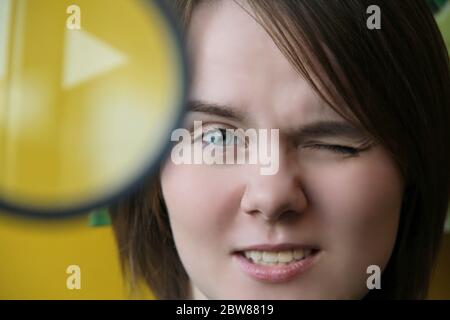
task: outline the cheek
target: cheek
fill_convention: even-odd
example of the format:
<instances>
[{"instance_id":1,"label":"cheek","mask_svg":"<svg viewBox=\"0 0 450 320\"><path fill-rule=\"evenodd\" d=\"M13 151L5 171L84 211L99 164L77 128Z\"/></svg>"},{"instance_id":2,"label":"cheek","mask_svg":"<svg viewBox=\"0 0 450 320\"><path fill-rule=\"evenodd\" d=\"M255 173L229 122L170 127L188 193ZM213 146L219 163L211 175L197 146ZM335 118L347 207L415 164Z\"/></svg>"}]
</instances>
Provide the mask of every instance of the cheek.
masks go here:
<instances>
[{"instance_id":1,"label":"cheek","mask_svg":"<svg viewBox=\"0 0 450 320\"><path fill-rule=\"evenodd\" d=\"M181 255L186 247L195 247L196 256L202 253L197 250L203 250L210 255L209 249L214 246L221 246L225 241L227 227L233 220L233 214L238 211L239 199L239 190L236 186L236 177L230 170L225 168L218 170L213 166L209 167L200 165L174 165L169 161L162 171L161 180L163 195L169 214L172 229L177 246ZM209 245L204 245L207 238Z\"/></svg>"},{"instance_id":2,"label":"cheek","mask_svg":"<svg viewBox=\"0 0 450 320\"><path fill-rule=\"evenodd\" d=\"M383 268L390 257L395 241L401 208L403 189L403 183L399 172L393 162L381 148L375 148L358 158L348 159L341 163L317 170L310 169L310 199L317 209L324 237L324 241L330 245L330 250L334 250L339 258L349 263L358 264L365 270L369 264L376 264Z\"/></svg>"}]
</instances>

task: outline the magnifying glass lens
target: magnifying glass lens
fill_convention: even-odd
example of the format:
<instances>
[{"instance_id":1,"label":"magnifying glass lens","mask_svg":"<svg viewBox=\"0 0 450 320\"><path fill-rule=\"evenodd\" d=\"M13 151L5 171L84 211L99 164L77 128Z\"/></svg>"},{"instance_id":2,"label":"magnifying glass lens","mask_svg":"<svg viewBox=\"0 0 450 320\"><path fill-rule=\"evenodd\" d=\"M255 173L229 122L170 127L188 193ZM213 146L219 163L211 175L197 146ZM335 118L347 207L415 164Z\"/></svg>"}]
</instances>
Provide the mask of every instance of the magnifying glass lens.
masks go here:
<instances>
[{"instance_id":1,"label":"magnifying glass lens","mask_svg":"<svg viewBox=\"0 0 450 320\"><path fill-rule=\"evenodd\" d=\"M44 215L55 215L84 210L103 204L132 187L156 166L167 144L170 133L178 121L184 93L185 77L182 51L174 29L156 1L131 0L121 1L99 0L38 0L0 0L0 204L7 209Z\"/></svg>"}]
</instances>

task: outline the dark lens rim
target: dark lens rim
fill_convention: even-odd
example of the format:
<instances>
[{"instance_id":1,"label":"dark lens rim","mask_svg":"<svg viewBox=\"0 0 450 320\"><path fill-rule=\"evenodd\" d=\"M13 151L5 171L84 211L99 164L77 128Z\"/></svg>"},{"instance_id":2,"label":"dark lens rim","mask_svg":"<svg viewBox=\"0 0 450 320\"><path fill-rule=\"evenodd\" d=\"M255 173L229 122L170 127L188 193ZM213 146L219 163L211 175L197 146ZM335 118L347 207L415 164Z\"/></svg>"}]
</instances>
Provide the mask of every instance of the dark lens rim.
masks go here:
<instances>
[{"instance_id":1,"label":"dark lens rim","mask_svg":"<svg viewBox=\"0 0 450 320\"><path fill-rule=\"evenodd\" d=\"M119 191L98 200L82 204L69 208L63 208L59 209L55 208L50 209L29 207L15 204L0 198L0 209L2 213L40 219L57 219L68 218L82 215L86 215L97 209L108 206L134 192L156 173L162 162L171 150L171 145L169 141L160 149L159 155L154 162L150 163L140 176L124 187ZM175 129L181 127L185 113L185 105L189 85L188 80L189 69L188 69L186 48L180 25L173 15L171 11L164 2L164 0L135 0L143 2L143 6L151 6L159 10L162 15L165 19L169 28L171 29L179 58L181 75L182 80L181 85L181 100L177 108L177 116L172 127L169 127L169 135Z\"/></svg>"}]
</instances>

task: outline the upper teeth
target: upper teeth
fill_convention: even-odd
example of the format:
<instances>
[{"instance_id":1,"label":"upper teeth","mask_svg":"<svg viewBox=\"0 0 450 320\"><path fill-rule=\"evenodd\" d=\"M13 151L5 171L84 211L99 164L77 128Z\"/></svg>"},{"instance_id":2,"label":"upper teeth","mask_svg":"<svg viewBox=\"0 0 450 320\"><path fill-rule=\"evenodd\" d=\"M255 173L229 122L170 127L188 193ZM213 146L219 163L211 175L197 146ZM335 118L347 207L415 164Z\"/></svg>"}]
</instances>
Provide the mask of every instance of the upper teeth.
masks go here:
<instances>
[{"instance_id":1,"label":"upper teeth","mask_svg":"<svg viewBox=\"0 0 450 320\"><path fill-rule=\"evenodd\" d=\"M270 251L255 251L257 250L245 251L244 253L246 257L256 263L265 264L289 263L295 260L301 260L312 254L311 253L311 249L296 249L294 250L289 250L276 252Z\"/></svg>"}]
</instances>

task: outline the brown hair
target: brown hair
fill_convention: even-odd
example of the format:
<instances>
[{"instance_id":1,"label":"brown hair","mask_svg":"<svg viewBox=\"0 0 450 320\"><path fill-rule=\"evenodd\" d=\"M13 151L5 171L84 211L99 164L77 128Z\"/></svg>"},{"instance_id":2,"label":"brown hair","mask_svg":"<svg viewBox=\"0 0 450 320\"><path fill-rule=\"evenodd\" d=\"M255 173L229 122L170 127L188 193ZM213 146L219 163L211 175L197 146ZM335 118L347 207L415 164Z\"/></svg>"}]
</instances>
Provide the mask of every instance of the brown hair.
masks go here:
<instances>
[{"instance_id":1,"label":"brown hair","mask_svg":"<svg viewBox=\"0 0 450 320\"><path fill-rule=\"evenodd\" d=\"M330 106L347 118L355 117L362 126L392 154L404 177L406 186L395 248L382 277L383 289L370 291L366 298L418 299L426 296L431 269L439 247L450 194L450 77L448 53L430 10L424 0L393 1L389 0L313 0L247 0L255 16L290 62ZM124 268L134 280L143 279L159 299L189 299L189 279L176 251L158 176L139 191L110 209ZM177 0L172 3L181 22L187 29L193 10L203 0ZM367 9L371 4L381 7L382 23L380 30L369 30L366 25Z\"/></svg>"}]
</instances>

